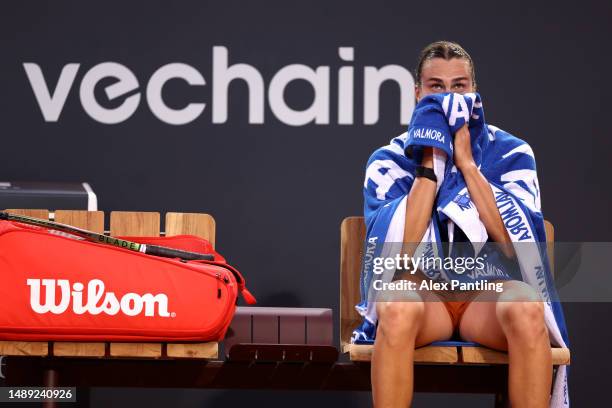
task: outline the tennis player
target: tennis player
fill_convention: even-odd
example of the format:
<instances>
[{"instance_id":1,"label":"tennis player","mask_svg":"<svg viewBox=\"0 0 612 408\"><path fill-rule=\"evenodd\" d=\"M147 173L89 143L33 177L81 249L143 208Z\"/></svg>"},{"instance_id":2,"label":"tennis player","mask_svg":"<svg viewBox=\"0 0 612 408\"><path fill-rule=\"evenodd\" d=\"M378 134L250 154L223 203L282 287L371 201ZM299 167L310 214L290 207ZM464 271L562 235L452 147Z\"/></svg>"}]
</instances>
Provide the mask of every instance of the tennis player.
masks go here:
<instances>
[{"instance_id":1,"label":"tennis player","mask_svg":"<svg viewBox=\"0 0 612 408\"><path fill-rule=\"evenodd\" d=\"M433 291L412 302L377 302L378 323L372 361L372 386L374 403L377 408L409 406L412 400L413 388L413 363L414 349L432 342L450 339L454 333L466 341L473 341L493 349L509 351L509 398L514 408L548 407L552 380L552 360L548 333L544 318L544 308L537 293L527 284L520 280L503 281L503 291L497 295L476 292L469 300L446 302ZM416 71L415 91L417 100L434 93L454 92L463 94L476 91L476 84L474 63L468 53L457 43L441 41L429 45L421 52ZM473 161L469 130L464 126L454 134L454 159L457 170L463 174L470 196L491 239L502 244L510 244L510 240L501 218L490 186ZM430 221L436 193L436 182L426 177L416 177L407 200L405 227L404 242L420 242ZM424 151L421 166L432 168L434 151L429 147Z\"/></svg>"}]
</instances>

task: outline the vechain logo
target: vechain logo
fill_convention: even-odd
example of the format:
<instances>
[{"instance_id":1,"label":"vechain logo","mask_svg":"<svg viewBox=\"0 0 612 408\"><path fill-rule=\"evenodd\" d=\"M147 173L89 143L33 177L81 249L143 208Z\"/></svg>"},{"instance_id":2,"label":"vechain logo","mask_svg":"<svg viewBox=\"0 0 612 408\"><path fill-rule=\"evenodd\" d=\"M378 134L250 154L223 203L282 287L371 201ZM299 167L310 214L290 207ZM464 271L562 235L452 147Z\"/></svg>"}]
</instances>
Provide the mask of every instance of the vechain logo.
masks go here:
<instances>
[{"instance_id":1,"label":"vechain logo","mask_svg":"<svg viewBox=\"0 0 612 408\"><path fill-rule=\"evenodd\" d=\"M330 113L332 104L337 110L337 123L341 125L355 125L354 111L355 67L344 63L354 62L354 47L340 47L337 52L343 64L333 76L329 65L314 68L303 64L292 64L284 66L275 73L266 88L263 77L255 66L245 63L235 63L230 66L228 48L215 45L212 49L212 124L222 124L228 121L228 88L233 81L243 81L248 89L248 124L265 124L264 113L266 100L275 117L280 121L290 126L301 126L312 123L320 125L330 125ZM129 120L145 97L152 114L163 122L174 125L184 125L196 120L207 107L204 92L207 82L198 69L185 63L175 62L166 64L157 69L149 79L143 90L136 74L126 66L115 62L103 62L90 68L83 76L79 89L80 102L84 110L93 120L105 124L116 124ZM363 66L363 124L374 125L379 121L379 98L381 85L388 81L395 82L400 89L400 124L408 124L414 107L414 79L407 68L392 64L379 67ZM81 67L81 63L69 63L64 66L52 92L50 85L53 81L45 77L40 66L33 62L25 62L23 66L44 120L48 122L58 122L70 91ZM170 79L184 80L188 85L202 89L203 96L179 109L167 106L162 96L162 90ZM295 81L306 81L313 88L314 96L308 107L298 110L289 106L285 99L285 91L288 85ZM102 106L96 99L94 92L97 84L107 78L115 78L115 82L105 87L104 92L110 101L117 100L121 104L112 108ZM337 101L331 101L330 92L333 88L337 89Z\"/></svg>"}]
</instances>

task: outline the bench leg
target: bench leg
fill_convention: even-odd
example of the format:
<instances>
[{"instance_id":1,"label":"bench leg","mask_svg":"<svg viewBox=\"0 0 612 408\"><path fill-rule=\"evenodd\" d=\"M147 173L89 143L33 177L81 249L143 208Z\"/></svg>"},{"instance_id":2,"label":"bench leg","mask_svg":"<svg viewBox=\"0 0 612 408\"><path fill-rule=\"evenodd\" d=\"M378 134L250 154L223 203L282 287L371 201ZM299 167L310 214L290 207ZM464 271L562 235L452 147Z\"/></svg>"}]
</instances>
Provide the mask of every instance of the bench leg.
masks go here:
<instances>
[{"instance_id":1,"label":"bench leg","mask_svg":"<svg viewBox=\"0 0 612 408\"><path fill-rule=\"evenodd\" d=\"M77 389L77 403L72 405L78 408L89 408L90 400L90 389L87 387L82 387ZM43 377L43 387L58 387L58 371L52 368L48 368L44 370ZM42 405L43 408L58 408L58 403L54 401L44 401Z\"/></svg>"},{"instance_id":2,"label":"bench leg","mask_svg":"<svg viewBox=\"0 0 612 408\"><path fill-rule=\"evenodd\" d=\"M56 387L58 383L58 372L51 368L49 368L44 371L44 377L43 381L44 387ZM58 404L54 401L43 401L43 408L56 408Z\"/></svg>"}]
</instances>

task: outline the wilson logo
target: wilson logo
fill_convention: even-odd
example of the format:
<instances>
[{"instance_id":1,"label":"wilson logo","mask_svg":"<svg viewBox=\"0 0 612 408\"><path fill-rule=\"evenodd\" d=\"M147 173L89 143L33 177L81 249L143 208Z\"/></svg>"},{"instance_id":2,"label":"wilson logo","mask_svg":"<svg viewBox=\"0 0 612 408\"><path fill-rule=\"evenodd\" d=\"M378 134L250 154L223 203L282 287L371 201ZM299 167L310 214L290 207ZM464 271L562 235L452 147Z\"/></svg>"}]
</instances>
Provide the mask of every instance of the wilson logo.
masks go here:
<instances>
[{"instance_id":1,"label":"wilson logo","mask_svg":"<svg viewBox=\"0 0 612 408\"><path fill-rule=\"evenodd\" d=\"M162 293L155 295L148 293L141 295L134 293L127 293L119 299L114 292L106 292L104 282L98 279L94 279L88 282L86 292L84 283L76 282L71 285L70 280L60 279L27 279L27 284L30 288L30 306L35 313L42 314L48 313L59 314L65 313L71 305L73 313L80 315L85 314L98 315L102 313L114 316L120 312L128 316L137 316L144 312L144 316L151 317L157 316L162 317L174 317L174 313L168 313L168 296ZM44 303L42 297L41 286L45 286ZM55 298L59 287L59 299ZM86 293L86 300L84 300L84 293Z\"/></svg>"}]
</instances>

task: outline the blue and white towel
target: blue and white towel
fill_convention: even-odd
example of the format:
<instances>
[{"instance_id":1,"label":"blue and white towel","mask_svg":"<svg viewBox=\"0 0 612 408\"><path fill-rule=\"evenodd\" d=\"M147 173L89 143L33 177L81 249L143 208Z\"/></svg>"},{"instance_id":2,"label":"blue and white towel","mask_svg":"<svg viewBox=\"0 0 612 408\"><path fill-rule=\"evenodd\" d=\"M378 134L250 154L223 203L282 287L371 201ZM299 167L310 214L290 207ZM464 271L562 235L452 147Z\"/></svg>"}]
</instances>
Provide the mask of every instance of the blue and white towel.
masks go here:
<instances>
[{"instance_id":1,"label":"blue and white towel","mask_svg":"<svg viewBox=\"0 0 612 408\"><path fill-rule=\"evenodd\" d=\"M496 127L486 124L480 95L473 93L463 95L449 93L430 95L422 99L416 106L407 132L391 140L390 144L375 151L368 161L364 184L366 235L361 281L361 302L355 307L365 320L353 333L353 341L367 341L375 338L377 320L375 302L377 292L373 288L373 259L379 257L395 257L400 251L404 233L406 200L414 180L415 169L420 163L424 145L445 151L445 155L434 154L434 170L438 179L436 203L429 226L415 255L440 254L444 251L440 243L443 239L451 243L461 241L472 242L474 254L487 253L493 277L483 273L457 274L450 270L425 270L426 275L435 280L500 280L521 279L538 291L545 303L545 318L552 344L559 347L567 347L568 339L562 310L556 295L545 248L537 243L546 242L535 159L531 147L525 142ZM488 234L470 197L465 181L453 163L453 134L468 122L474 161L490 184L501 216L516 251L519 271L514 271L503 262L502 255L497 251L487 249ZM569 407L566 366L560 366L557 370L550 407ZM391 281L394 270L386 270L382 280Z\"/></svg>"}]
</instances>

